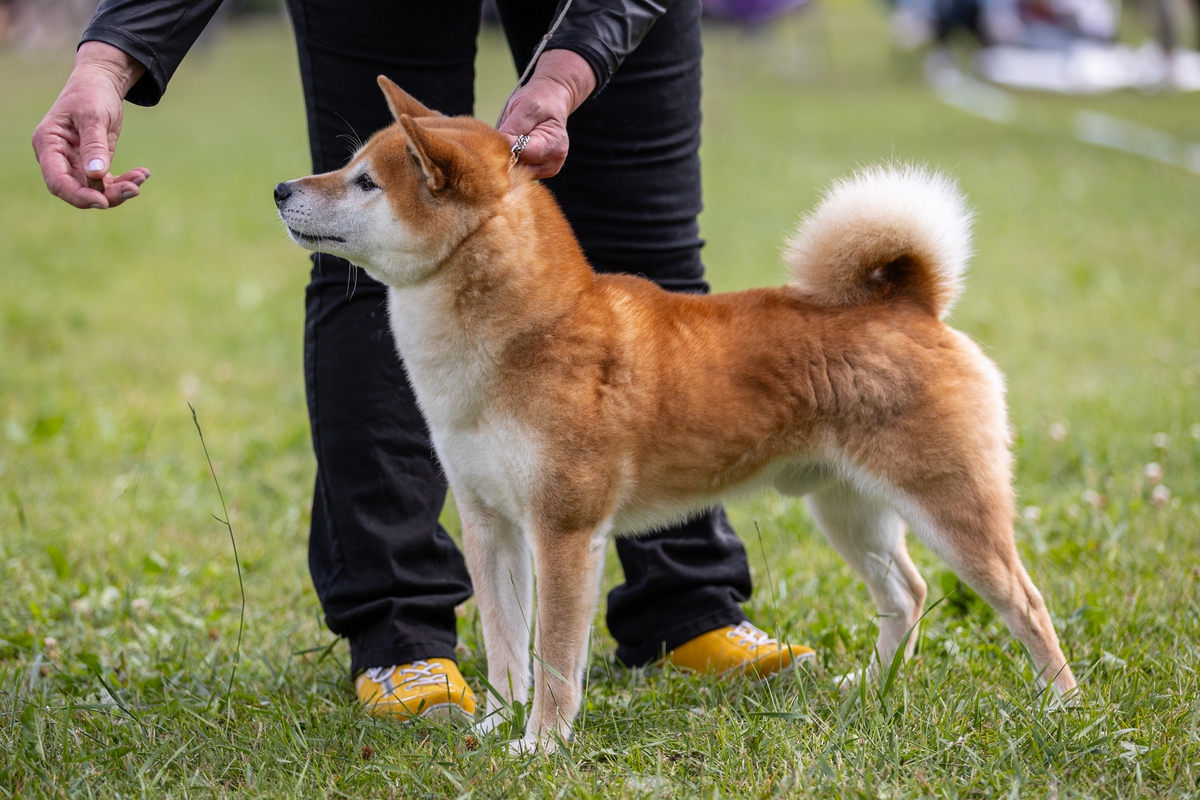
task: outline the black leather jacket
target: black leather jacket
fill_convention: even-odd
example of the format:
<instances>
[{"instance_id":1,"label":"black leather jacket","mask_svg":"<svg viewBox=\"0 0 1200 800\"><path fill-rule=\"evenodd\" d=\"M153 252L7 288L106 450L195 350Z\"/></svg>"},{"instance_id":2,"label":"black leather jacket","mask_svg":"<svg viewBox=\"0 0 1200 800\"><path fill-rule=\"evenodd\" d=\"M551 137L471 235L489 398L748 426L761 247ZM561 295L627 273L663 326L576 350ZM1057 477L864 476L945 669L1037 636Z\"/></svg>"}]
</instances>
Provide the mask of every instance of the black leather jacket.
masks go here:
<instances>
[{"instance_id":1,"label":"black leather jacket","mask_svg":"<svg viewBox=\"0 0 1200 800\"><path fill-rule=\"evenodd\" d=\"M128 92L126 99L138 105L153 106L159 101L176 70L223 0L103 0L80 41L102 41L123 50L146 67L146 73ZM665 12L672 0L572 0L572 4L547 49L566 49L577 53L589 63L597 77L597 92L603 87L627 55L635 49L655 20Z\"/></svg>"}]
</instances>

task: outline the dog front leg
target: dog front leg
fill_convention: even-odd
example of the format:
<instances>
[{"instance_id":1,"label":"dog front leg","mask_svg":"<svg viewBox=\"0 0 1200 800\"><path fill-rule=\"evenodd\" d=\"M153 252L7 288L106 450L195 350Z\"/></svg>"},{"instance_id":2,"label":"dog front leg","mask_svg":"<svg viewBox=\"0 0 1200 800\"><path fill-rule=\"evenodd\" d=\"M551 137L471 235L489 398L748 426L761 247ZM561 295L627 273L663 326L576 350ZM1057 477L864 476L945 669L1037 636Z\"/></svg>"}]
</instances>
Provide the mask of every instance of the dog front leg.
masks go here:
<instances>
[{"instance_id":1,"label":"dog front leg","mask_svg":"<svg viewBox=\"0 0 1200 800\"><path fill-rule=\"evenodd\" d=\"M488 665L488 681L501 696L484 701L488 713L480 727L489 731L502 720L504 707L527 702L530 676L529 647L532 619L532 582L530 556L527 540L516 524L455 492L463 527L463 549L474 587L481 620Z\"/></svg>"},{"instance_id":2,"label":"dog front leg","mask_svg":"<svg viewBox=\"0 0 1200 800\"><path fill-rule=\"evenodd\" d=\"M581 705L583 676L587 661L589 630L595 615L607 541L606 528L563 533L537 532L534 540L538 601L534 673L534 703L521 749L553 751L558 739L569 740L572 723Z\"/></svg>"}]
</instances>

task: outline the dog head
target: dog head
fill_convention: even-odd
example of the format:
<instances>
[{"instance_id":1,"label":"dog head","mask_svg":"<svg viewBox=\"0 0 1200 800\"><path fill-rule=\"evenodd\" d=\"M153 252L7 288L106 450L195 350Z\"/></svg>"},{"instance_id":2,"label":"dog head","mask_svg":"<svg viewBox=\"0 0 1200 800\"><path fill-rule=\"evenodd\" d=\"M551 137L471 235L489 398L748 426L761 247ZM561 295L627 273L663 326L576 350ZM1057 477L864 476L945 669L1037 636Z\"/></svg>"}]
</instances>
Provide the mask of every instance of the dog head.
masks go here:
<instances>
[{"instance_id":1,"label":"dog head","mask_svg":"<svg viewBox=\"0 0 1200 800\"><path fill-rule=\"evenodd\" d=\"M275 189L275 203L293 241L305 248L346 258L385 284L401 288L431 276L460 243L492 215L511 187L509 143L501 134L471 117L446 117L425 107L382 75L378 80L396 122L375 134L341 170L280 183Z\"/></svg>"}]
</instances>

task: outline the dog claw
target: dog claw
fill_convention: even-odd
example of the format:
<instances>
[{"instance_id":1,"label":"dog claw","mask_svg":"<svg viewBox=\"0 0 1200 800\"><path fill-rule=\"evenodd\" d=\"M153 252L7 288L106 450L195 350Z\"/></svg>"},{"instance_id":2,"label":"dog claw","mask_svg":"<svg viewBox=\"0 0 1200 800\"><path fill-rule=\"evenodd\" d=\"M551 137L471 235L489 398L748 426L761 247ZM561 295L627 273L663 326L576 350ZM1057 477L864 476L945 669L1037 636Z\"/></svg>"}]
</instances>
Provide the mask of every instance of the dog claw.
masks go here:
<instances>
[{"instance_id":1,"label":"dog claw","mask_svg":"<svg viewBox=\"0 0 1200 800\"><path fill-rule=\"evenodd\" d=\"M544 739L530 738L526 737L521 739L514 740L508 743L508 747L510 754L520 756L531 756L540 753L547 755L553 754L557 748L556 743L551 739Z\"/></svg>"}]
</instances>

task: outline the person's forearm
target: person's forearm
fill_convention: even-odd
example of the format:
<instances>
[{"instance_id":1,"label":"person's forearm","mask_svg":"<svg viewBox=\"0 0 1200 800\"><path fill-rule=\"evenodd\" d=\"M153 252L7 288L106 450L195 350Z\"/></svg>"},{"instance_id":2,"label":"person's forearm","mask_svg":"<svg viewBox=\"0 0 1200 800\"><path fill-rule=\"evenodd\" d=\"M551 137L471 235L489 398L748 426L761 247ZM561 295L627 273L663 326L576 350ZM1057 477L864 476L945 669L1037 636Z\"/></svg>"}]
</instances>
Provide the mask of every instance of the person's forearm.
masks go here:
<instances>
[{"instance_id":1,"label":"person's forearm","mask_svg":"<svg viewBox=\"0 0 1200 800\"><path fill-rule=\"evenodd\" d=\"M119 94L123 97L146 71L145 66L128 54L116 47L99 41L87 41L78 48L75 64L76 69L84 69L98 71L111 77Z\"/></svg>"},{"instance_id":2,"label":"person's forearm","mask_svg":"<svg viewBox=\"0 0 1200 800\"><path fill-rule=\"evenodd\" d=\"M588 62L597 78L596 90L602 89L624 60L638 45L657 19L665 13L673 0L572 0L572 4L547 47L572 50Z\"/></svg>"},{"instance_id":3,"label":"person's forearm","mask_svg":"<svg viewBox=\"0 0 1200 800\"><path fill-rule=\"evenodd\" d=\"M82 48L93 43L103 43L124 51L145 67L144 74L126 90L125 99L135 104L150 106L158 102L179 65L221 4L221 0L102 0L91 22L81 36Z\"/></svg>"},{"instance_id":4,"label":"person's forearm","mask_svg":"<svg viewBox=\"0 0 1200 800\"><path fill-rule=\"evenodd\" d=\"M588 62L571 50L559 49L548 49L541 55L529 83L539 80L550 81L561 87L568 99L569 113L573 113L593 92L597 84L597 77Z\"/></svg>"}]
</instances>

